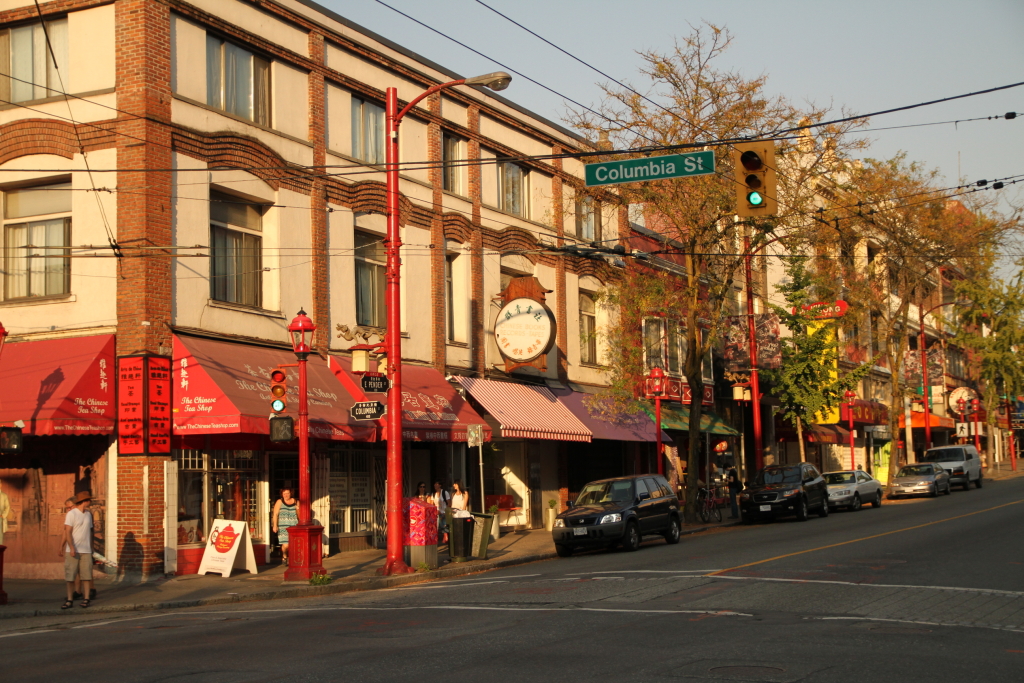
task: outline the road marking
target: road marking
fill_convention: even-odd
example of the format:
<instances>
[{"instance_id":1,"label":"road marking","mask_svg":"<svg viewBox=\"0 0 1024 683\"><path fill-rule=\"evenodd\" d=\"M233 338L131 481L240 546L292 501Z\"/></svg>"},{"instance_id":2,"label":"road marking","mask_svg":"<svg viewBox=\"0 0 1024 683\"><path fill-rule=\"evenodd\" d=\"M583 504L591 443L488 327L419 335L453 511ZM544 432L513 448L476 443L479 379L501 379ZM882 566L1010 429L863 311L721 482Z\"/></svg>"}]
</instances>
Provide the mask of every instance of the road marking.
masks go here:
<instances>
[{"instance_id":1,"label":"road marking","mask_svg":"<svg viewBox=\"0 0 1024 683\"><path fill-rule=\"evenodd\" d=\"M980 628L1020 633L1024 633L1024 629L1009 627L980 624L959 623L951 622L937 622L893 619L885 618L861 617L833 616L828 616L824 617L804 617L813 620L850 621L866 621L922 625L930 626L953 627Z\"/></svg>"},{"instance_id":2,"label":"road marking","mask_svg":"<svg viewBox=\"0 0 1024 683\"><path fill-rule=\"evenodd\" d=\"M490 581L484 581L469 583L433 583L424 585L420 584L403 587L388 589L382 589L375 592L407 591L416 590L433 589L457 587L469 587L486 585L490 584L507 583L509 581L501 580L494 580Z\"/></svg>"},{"instance_id":3,"label":"road marking","mask_svg":"<svg viewBox=\"0 0 1024 683\"><path fill-rule=\"evenodd\" d=\"M109 619L111 620L95 623L90 623L69 627L72 629L78 629L95 627L115 623L120 623L137 620L155 618L166 615L160 614L132 618L122 619Z\"/></svg>"},{"instance_id":4,"label":"road marking","mask_svg":"<svg viewBox=\"0 0 1024 683\"><path fill-rule=\"evenodd\" d=\"M59 631L61 629L47 629L45 630L38 630L15 633L0 635L0 638L4 638L38 634L44 633L55 632Z\"/></svg>"},{"instance_id":5,"label":"road marking","mask_svg":"<svg viewBox=\"0 0 1024 683\"><path fill-rule=\"evenodd\" d=\"M462 605L424 605L420 606L342 606L322 608L288 608L273 610L225 610L194 612L192 614L233 614L301 612L358 611L400 611L423 610L489 611L548 612L595 612L682 615L733 616L752 617L752 614L725 610L665 610L647 609L601 608L572 606L562 607L509 607Z\"/></svg>"},{"instance_id":6,"label":"road marking","mask_svg":"<svg viewBox=\"0 0 1024 683\"><path fill-rule=\"evenodd\" d=\"M599 571L589 572L567 573L566 576L576 576L600 574L630 574L641 573L664 574L676 574L699 573L704 573L722 571L717 569L695 569L691 570L643 570Z\"/></svg>"},{"instance_id":7,"label":"road marking","mask_svg":"<svg viewBox=\"0 0 1024 683\"><path fill-rule=\"evenodd\" d=\"M783 582L806 584L821 584L844 585L860 587L916 589L939 590L1019 597L1024 596L1024 592L993 589L943 586L913 585L867 583L831 580L796 579L782 578L715 575L714 579L727 580L737 580Z\"/></svg>"},{"instance_id":8,"label":"road marking","mask_svg":"<svg viewBox=\"0 0 1024 683\"><path fill-rule=\"evenodd\" d=\"M705 576L717 576L744 568L804 554L874 539L942 523L956 520L1018 504L1024 503L1024 500L1008 503L989 508L944 519L913 526L842 542L818 547L777 556L705 574Z\"/></svg>"}]
</instances>

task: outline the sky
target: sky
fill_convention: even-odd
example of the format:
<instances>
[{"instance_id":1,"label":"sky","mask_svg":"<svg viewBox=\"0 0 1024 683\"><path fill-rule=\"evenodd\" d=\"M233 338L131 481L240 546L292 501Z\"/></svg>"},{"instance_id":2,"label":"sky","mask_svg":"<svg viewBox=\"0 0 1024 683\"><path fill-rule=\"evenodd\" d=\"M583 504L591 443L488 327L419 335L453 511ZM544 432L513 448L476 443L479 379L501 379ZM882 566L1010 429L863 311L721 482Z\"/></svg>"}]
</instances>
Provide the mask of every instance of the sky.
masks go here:
<instances>
[{"instance_id":1,"label":"sky","mask_svg":"<svg viewBox=\"0 0 1024 683\"><path fill-rule=\"evenodd\" d=\"M682 0L514 0L482 0L577 57L617 79L639 84L640 50L667 52L703 20L730 29L735 41L718 62L720 68L737 70L746 78L767 75L767 94L782 95L797 105L809 102L862 114L1024 81L1024 0L904 0L845 2L832 1ZM940 172L947 185L1024 174L1024 85L1016 88L874 118L869 127L898 126L1020 113L1016 120L998 119L868 133L872 146L859 156L886 159L903 150L910 159ZM563 96L589 106L600 102L602 76L554 49L473 0L387 0L383 1L556 91L561 97L515 76L503 96L555 122L564 122L568 107ZM502 68L417 24L375 0L319 0L323 6L461 75L470 76ZM1024 202L1023 183L1001 190L1001 207Z\"/></svg>"}]
</instances>

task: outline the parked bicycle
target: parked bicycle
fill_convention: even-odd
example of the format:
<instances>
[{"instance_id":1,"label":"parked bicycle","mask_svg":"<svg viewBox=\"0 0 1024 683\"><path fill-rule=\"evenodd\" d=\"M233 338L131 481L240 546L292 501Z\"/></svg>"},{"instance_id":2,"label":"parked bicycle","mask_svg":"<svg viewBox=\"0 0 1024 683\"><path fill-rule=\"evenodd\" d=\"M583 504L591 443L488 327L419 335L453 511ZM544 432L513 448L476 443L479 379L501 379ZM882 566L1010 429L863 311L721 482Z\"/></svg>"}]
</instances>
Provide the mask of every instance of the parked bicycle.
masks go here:
<instances>
[{"instance_id":1,"label":"parked bicycle","mask_svg":"<svg viewBox=\"0 0 1024 683\"><path fill-rule=\"evenodd\" d=\"M713 517L716 522L722 522L722 515L712 490L706 487L698 488L697 503L697 511L698 515L703 522L708 523Z\"/></svg>"}]
</instances>

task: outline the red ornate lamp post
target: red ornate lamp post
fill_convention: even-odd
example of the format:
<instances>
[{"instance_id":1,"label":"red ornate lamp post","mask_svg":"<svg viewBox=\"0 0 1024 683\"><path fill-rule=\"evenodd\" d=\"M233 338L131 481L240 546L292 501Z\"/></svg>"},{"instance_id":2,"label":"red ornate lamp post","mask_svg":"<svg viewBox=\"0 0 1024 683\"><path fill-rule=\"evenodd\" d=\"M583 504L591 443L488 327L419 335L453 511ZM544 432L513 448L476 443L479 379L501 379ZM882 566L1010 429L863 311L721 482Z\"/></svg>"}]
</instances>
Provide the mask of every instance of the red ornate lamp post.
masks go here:
<instances>
[{"instance_id":1,"label":"red ornate lamp post","mask_svg":"<svg viewBox=\"0 0 1024 683\"><path fill-rule=\"evenodd\" d=\"M288 326L294 352L298 360L299 383L297 436L299 441L299 501L298 524L289 530L290 547L289 564L284 577L285 581L308 581L312 576L326 573L322 564L322 538L323 527L313 522L311 512L307 367L307 358L311 350L309 343L316 326L302 309Z\"/></svg>"},{"instance_id":2,"label":"red ornate lamp post","mask_svg":"<svg viewBox=\"0 0 1024 683\"><path fill-rule=\"evenodd\" d=\"M977 398L971 399L972 418L974 433L975 446L980 456L981 451L978 418L980 407L980 402Z\"/></svg>"},{"instance_id":3,"label":"red ornate lamp post","mask_svg":"<svg viewBox=\"0 0 1024 683\"><path fill-rule=\"evenodd\" d=\"M648 379L648 387L650 392L653 396L655 401L656 433L657 470L659 475L664 475L664 463L662 433L661 402L661 398L664 394L665 384L665 373L661 367L656 366L651 369Z\"/></svg>"},{"instance_id":4,"label":"red ornate lamp post","mask_svg":"<svg viewBox=\"0 0 1024 683\"><path fill-rule=\"evenodd\" d=\"M503 71L472 78L456 80L432 86L413 99L404 108L399 109L397 87L386 88L385 104L386 134L386 179L387 235L385 242L386 258L386 283L385 300L387 311L387 332L385 338L388 360L388 373L391 383L387 399L387 472L386 476L387 524L387 552L385 564L377 572L382 575L414 572L403 560L402 479L402 387L401 372L400 249L401 245L399 187L399 125L406 114L423 99L441 90L459 85L484 86L496 91L504 90L510 84L511 76Z\"/></svg>"},{"instance_id":5,"label":"red ornate lamp post","mask_svg":"<svg viewBox=\"0 0 1024 683\"><path fill-rule=\"evenodd\" d=\"M853 414L853 410L854 404L857 398L857 394L851 390L847 390L844 395L847 402L847 410L849 434L849 442L851 462L851 470L856 470L855 455L855 436Z\"/></svg>"}]
</instances>

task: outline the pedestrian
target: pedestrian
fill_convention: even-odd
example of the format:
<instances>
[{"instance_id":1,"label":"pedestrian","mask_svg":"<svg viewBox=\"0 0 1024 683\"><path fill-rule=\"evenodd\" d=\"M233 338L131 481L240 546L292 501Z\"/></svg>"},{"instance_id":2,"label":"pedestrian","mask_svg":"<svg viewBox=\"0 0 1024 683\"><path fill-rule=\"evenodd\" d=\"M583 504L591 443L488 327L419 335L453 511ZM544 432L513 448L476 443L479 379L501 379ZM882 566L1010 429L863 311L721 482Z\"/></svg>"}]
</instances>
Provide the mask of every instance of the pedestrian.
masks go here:
<instances>
[{"instance_id":1,"label":"pedestrian","mask_svg":"<svg viewBox=\"0 0 1024 683\"><path fill-rule=\"evenodd\" d=\"M738 496L742 488L738 474L734 465L727 470L727 482L729 490L731 510L731 514L730 519L739 519Z\"/></svg>"},{"instance_id":2,"label":"pedestrian","mask_svg":"<svg viewBox=\"0 0 1024 683\"><path fill-rule=\"evenodd\" d=\"M450 495L444 490L440 481L435 481L433 485L434 489L434 493L429 497L430 502L438 508L438 545L448 542L448 531L446 515Z\"/></svg>"},{"instance_id":3,"label":"pedestrian","mask_svg":"<svg viewBox=\"0 0 1024 683\"><path fill-rule=\"evenodd\" d=\"M425 482L421 481L417 485L416 498L423 502L429 502L430 496L427 490L427 486Z\"/></svg>"},{"instance_id":4,"label":"pedestrian","mask_svg":"<svg viewBox=\"0 0 1024 683\"><path fill-rule=\"evenodd\" d=\"M72 600L78 599L82 597L81 588L81 577L76 574L74 582L74 590L72 594ZM64 501L64 512L66 516L69 511L74 508L75 502L74 497L70 497ZM58 554L62 559L65 555L65 539L62 537L59 544L59 549ZM95 598L95 589L93 589L90 595L90 599Z\"/></svg>"},{"instance_id":5,"label":"pedestrian","mask_svg":"<svg viewBox=\"0 0 1024 683\"><path fill-rule=\"evenodd\" d=\"M272 513L272 527L278 538L282 551L282 560L284 564L288 564L289 534L289 529L298 524L297 508L298 500L293 497L292 488L285 487L280 490L280 497L275 503Z\"/></svg>"},{"instance_id":6,"label":"pedestrian","mask_svg":"<svg viewBox=\"0 0 1024 683\"><path fill-rule=\"evenodd\" d=\"M4 545L4 535L8 527L8 518L10 511L10 504L8 495L2 491L2 482L0 482L0 545Z\"/></svg>"},{"instance_id":7,"label":"pedestrian","mask_svg":"<svg viewBox=\"0 0 1024 683\"><path fill-rule=\"evenodd\" d=\"M62 610L74 607L75 579L81 577L81 595L85 596L80 604L81 608L89 608L91 601L92 575L92 547L93 517L89 509L91 502L91 494L87 491L81 491L73 498L73 506L66 514L64 528L64 562L67 599L62 606Z\"/></svg>"},{"instance_id":8,"label":"pedestrian","mask_svg":"<svg viewBox=\"0 0 1024 683\"><path fill-rule=\"evenodd\" d=\"M453 483L453 489L450 503L453 510L453 517L458 518L463 518L470 517L469 506L469 494L463 490L462 485L460 480L456 479Z\"/></svg>"}]
</instances>

